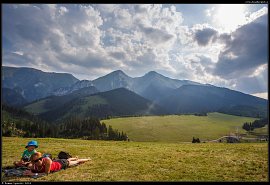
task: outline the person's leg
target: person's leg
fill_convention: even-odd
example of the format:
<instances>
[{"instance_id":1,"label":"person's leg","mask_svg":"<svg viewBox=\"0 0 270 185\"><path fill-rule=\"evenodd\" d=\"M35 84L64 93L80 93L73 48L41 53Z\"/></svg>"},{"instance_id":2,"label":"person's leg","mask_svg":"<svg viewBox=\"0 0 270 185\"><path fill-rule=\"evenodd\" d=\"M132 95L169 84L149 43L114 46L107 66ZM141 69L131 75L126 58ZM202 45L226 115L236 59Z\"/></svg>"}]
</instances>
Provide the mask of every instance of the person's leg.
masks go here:
<instances>
[{"instance_id":1,"label":"person's leg","mask_svg":"<svg viewBox=\"0 0 270 185\"><path fill-rule=\"evenodd\" d=\"M82 163L90 160L92 159L78 159L78 161L77 159L78 163Z\"/></svg>"},{"instance_id":2,"label":"person's leg","mask_svg":"<svg viewBox=\"0 0 270 185\"><path fill-rule=\"evenodd\" d=\"M91 160L92 159L83 159L73 160L69 160L72 158L68 159L69 165L68 163L68 167L76 166L77 165L84 162Z\"/></svg>"}]
</instances>

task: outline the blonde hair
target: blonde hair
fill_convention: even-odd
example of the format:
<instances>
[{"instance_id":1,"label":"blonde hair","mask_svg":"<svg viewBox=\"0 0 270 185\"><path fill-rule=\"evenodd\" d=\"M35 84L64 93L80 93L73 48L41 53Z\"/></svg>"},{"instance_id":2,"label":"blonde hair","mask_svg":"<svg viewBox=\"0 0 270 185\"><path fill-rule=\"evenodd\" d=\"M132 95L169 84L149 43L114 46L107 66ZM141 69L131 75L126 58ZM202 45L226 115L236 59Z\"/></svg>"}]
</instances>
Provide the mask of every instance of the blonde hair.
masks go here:
<instances>
[{"instance_id":1,"label":"blonde hair","mask_svg":"<svg viewBox=\"0 0 270 185\"><path fill-rule=\"evenodd\" d=\"M42 157L42 153L40 152L35 152L35 153L31 155L30 160L32 162L34 162L33 158L35 157L33 156L38 156L36 157L41 158Z\"/></svg>"}]
</instances>

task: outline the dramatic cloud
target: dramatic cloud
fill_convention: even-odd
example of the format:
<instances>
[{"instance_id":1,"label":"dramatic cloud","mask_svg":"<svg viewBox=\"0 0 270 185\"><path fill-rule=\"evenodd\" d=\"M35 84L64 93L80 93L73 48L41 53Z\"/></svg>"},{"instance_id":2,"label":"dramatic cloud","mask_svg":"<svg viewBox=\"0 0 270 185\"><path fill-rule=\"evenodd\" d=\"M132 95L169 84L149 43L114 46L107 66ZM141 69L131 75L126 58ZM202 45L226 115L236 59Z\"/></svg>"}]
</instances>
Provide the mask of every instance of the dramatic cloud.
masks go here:
<instances>
[{"instance_id":1,"label":"dramatic cloud","mask_svg":"<svg viewBox=\"0 0 270 185\"><path fill-rule=\"evenodd\" d=\"M267 46L268 36L267 32L268 14L268 7L261 5L247 5L253 8L250 12L244 4L241 14L246 16L245 22L235 19L229 32L223 29L225 24L229 25L229 19L222 23L222 16L231 12L223 11L228 6L210 5L173 5L167 4L163 5L157 4L95 4L91 5L69 4L28 4L18 5L4 4L2 10L3 65L12 66L23 66L36 68L45 71L68 72L80 79L87 79L91 80L118 69L122 70L131 76L141 76L150 71L157 71L168 77L191 80L235 89L250 93L265 93L267 89L267 81L266 77L268 53ZM211 18L217 18L221 17L211 22ZM248 86L249 82L254 84Z\"/></svg>"},{"instance_id":2,"label":"dramatic cloud","mask_svg":"<svg viewBox=\"0 0 270 185\"><path fill-rule=\"evenodd\" d=\"M208 44L218 33L216 30L210 28L206 28L202 30L197 30L194 37L195 37L195 39L200 46L204 46Z\"/></svg>"},{"instance_id":3,"label":"dramatic cloud","mask_svg":"<svg viewBox=\"0 0 270 185\"><path fill-rule=\"evenodd\" d=\"M81 5L71 6L42 5L32 6L33 5L23 6L20 5L16 6L5 5L5 11L3 31L5 40L13 44L12 49L6 50L6 54L4 57L4 62L8 64L14 64L23 60L10 55L15 52L11 50L21 50L24 54L25 60L30 61L26 63L21 63L21 65L26 65L30 67L39 67L43 66L43 70L65 72L63 71L74 73L73 69L77 67L81 68L81 73L89 74L89 68L99 68L101 72L103 70L101 69L119 66L119 61L111 60L105 50L101 46L101 40L102 32L99 27L104 23L99 12L95 10L90 6L79 6ZM77 74L80 74L79 69Z\"/></svg>"},{"instance_id":4,"label":"dramatic cloud","mask_svg":"<svg viewBox=\"0 0 270 185\"><path fill-rule=\"evenodd\" d=\"M256 69L258 70L256 70L252 75L246 77L238 78L235 82L235 89L252 94L259 93L267 92L268 90L267 81L268 83L268 66L265 64Z\"/></svg>"},{"instance_id":5,"label":"dramatic cloud","mask_svg":"<svg viewBox=\"0 0 270 185\"><path fill-rule=\"evenodd\" d=\"M267 27L267 15L263 15L252 22L248 24L244 25L231 34L230 40L226 42L225 48L221 52L219 55L219 59L215 68L214 73L226 79L231 79L240 77L248 75L252 73L256 70L256 68L263 64L266 64L268 60L268 47L267 42L268 38Z\"/></svg>"},{"instance_id":6,"label":"dramatic cloud","mask_svg":"<svg viewBox=\"0 0 270 185\"><path fill-rule=\"evenodd\" d=\"M155 44L163 44L167 42L168 41L173 38L173 35L170 34L165 31L158 29L157 29L150 27L145 27L141 25L140 26L140 27L142 31L145 35L148 38Z\"/></svg>"}]
</instances>

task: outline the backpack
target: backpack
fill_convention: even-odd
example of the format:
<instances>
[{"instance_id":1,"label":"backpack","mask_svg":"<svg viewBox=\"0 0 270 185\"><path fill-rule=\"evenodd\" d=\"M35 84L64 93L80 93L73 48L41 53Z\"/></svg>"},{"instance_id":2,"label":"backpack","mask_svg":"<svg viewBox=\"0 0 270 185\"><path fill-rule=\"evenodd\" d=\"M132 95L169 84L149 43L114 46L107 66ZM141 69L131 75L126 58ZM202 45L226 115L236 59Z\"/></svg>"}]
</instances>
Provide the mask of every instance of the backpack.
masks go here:
<instances>
[{"instance_id":1,"label":"backpack","mask_svg":"<svg viewBox=\"0 0 270 185\"><path fill-rule=\"evenodd\" d=\"M65 159L72 158L72 157L69 153L62 151L60 153L59 151L58 158L61 159Z\"/></svg>"}]
</instances>

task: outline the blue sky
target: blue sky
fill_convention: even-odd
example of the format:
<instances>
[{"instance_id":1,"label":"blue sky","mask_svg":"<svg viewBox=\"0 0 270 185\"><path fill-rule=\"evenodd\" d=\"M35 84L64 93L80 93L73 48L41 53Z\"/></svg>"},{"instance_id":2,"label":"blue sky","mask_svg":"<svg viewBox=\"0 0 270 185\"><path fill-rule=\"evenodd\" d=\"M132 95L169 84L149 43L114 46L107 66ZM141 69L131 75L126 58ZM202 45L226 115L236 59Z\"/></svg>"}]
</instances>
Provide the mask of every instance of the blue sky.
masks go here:
<instances>
[{"instance_id":1,"label":"blue sky","mask_svg":"<svg viewBox=\"0 0 270 185\"><path fill-rule=\"evenodd\" d=\"M122 70L131 77L141 76L150 71L156 71L171 78L184 79L225 87L261 97L268 98L268 43L268 5L264 4L170 4L130 4L89 4L85 5L75 4L27 4L19 5L3 4L2 15L2 44L3 52L2 65L18 67L22 66L35 68L50 72L65 72L73 74L76 78L92 80L116 70Z\"/></svg>"}]
</instances>

